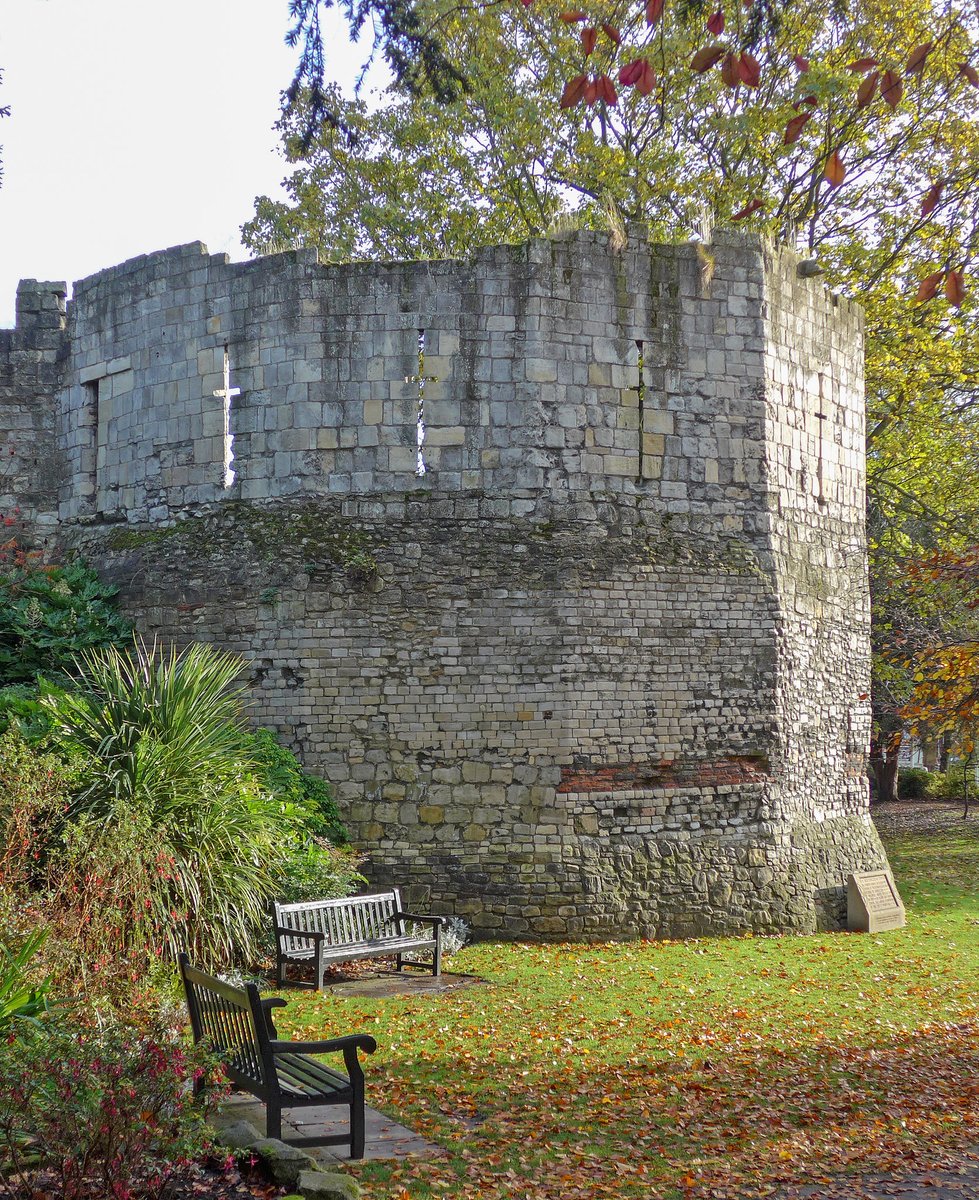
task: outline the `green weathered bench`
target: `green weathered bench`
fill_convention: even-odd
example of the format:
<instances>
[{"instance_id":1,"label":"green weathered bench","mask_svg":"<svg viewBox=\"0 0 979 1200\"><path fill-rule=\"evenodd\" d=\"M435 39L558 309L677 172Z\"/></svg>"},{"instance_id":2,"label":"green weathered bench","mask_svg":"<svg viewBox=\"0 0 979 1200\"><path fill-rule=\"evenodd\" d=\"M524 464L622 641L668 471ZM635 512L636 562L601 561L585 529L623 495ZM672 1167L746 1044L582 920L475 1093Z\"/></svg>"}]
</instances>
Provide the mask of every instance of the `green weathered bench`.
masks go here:
<instances>
[{"instance_id":1,"label":"green weathered bench","mask_svg":"<svg viewBox=\"0 0 979 1200\"><path fill-rule=\"evenodd\" d=\"M280 987L285 983L285 968L288 963L312 963L315 973L315 989L323 988L325 970L328 965L364 958L394 956L399 972L405 964L404 954L420 951L430 953L432 975L439 976L441 969L441 917L416 915L403 911L399 891L395 889L390 892L328 900L275 905L275 929L277 945L277 977ZM431 934L408 933L405 921L431 925Z\"/></svg>"},{"instance_id":2,"label":"green weathered bench","mask_svg":"<svg viewBox=\"0 0 979 1200\"><path fill-rule=\"evenodd\" d=\"M179 955L179 964L195 1042L205 1042L221 1059L229 1079L238 1088L257 1096L267 1107L267 1137L281 1138L282 1109L339 1104L349 1106L349 1134L290 1139L290 1145L325 1145L349 1143L351 1159L363 1158L365 1134L364 1075L356 1052L373 1053L377 1047L373 1037L362 1034L320 1041L293 1042L278 1040L270 1009L286 1006L281 997L262 1000L254 983L240 989L193 968L186 954ZM309 1056L342 1052L346 1076Z\"/></svg>"}]
</instances>

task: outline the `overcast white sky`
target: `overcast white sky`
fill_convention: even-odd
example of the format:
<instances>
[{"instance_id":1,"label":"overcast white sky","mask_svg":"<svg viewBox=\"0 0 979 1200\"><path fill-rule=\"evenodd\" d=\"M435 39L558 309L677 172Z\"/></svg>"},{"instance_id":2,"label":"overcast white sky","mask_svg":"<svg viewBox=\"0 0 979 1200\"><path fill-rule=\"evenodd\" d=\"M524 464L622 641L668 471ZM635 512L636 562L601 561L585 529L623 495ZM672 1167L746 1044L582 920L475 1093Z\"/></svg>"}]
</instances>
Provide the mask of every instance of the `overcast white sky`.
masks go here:
<instances>
[{"instance_id":1,"label":"overcast white sky","mask_svg":"<svg viewBox=\"0 0 979 1200\"><path fill-rule=\"evenodd\" d=\"M0 328L13 325L16 283L21 278L75 280L139 254L199 239L212 251L245 258L237 230L252 214L254 197L275 191L288 166L276 152L279 94L291 80L296 54L283 45L288 21L288 0L0 0L0 105L9 104L13 114L0 122L4 175L0 191ZM348 44L342 22L332 22L330 73L350 88L364 54Z\"/></svg>"}]
</instances>

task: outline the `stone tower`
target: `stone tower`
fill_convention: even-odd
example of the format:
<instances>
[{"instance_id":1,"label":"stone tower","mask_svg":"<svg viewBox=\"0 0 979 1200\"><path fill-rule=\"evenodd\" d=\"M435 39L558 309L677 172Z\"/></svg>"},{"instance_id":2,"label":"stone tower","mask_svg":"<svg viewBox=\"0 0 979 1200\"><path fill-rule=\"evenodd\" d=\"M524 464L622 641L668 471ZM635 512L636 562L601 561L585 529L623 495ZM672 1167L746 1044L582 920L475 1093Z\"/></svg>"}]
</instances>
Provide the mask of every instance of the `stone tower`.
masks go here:
<instances>
[{"instance_id":1,"label":"stone tower","mask_svg":"<svg viewBox=\"0 0 979 1200\"><path fill-rule=\"evenodd\" d=\"M653 246L636 230L620 253L599 233L485 249L469 261L321 266L305 251L235 265L195 244L136 259L78 283L64 316L57 285L26 284L17 330L0 335L0 417L45 447L29 489L38 529L57 512L61 550L82 552L120 585L124 608L147 635L214 642L249 658L254 721L280 731L309 767L330 779L376 883L397 882L436 911L459 913L492 937L591 938L811 929L838 924L847 874L886 862L869 817L864 763L869 734L869 621L865 556L861 312L798 273L796 258L744 234L719 233L711 246Z\"/></svg>"}]
</instances>

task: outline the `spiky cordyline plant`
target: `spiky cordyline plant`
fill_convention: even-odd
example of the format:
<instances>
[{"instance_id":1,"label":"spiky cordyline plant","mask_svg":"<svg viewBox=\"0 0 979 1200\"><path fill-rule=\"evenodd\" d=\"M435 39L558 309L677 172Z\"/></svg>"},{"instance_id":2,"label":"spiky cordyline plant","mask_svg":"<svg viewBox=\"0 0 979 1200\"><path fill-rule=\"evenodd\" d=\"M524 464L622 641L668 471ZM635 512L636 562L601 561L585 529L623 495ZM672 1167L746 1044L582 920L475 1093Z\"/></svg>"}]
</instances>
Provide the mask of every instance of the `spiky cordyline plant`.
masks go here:
<instances>
[{"instance_id":1,"label":"spiky cordyline plant","mask_svg":"<svg viewBox=\"0 0 979 1200\"><path fill-rule=\"evenodd\" d=\"M200 961L213 965L251 959L280 868L291 817L258 790L244 741L242 690L235 684L245 664L240 658L201 644L165 651L136 642L130 651L109 647L88 652L79 657L80 691L47 688L42 701L50 714L56 739L83 762L83 782L66 816L65 847L58 884L62 901L79 907L82 920L108 953L146 949L173 955L185 947Z\"/></svg>"}]
</instances>

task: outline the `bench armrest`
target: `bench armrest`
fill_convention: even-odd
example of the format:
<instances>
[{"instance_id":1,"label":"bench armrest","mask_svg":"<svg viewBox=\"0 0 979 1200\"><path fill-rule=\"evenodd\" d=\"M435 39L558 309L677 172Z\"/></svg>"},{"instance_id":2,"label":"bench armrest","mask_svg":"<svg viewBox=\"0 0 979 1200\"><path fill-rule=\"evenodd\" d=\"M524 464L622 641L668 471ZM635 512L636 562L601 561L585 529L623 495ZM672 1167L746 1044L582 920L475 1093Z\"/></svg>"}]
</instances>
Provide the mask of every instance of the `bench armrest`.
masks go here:
<instances>
[{"instance_id":1,"label":"bench armrest","mask_svg":"<svg viewBox=\"0 0 979 1200\"><path fill-rule=\"evenodd\" d=\"M286 936L302 940L308 940L317 943L321 942L325 940L325 933L318 931L308 932L281 926L276 926L275 931L277 938Z\"/></svg>"},{"instance_id":2,"label":"bench armrest","mask_svg":"<svg viewBox=\"0 0 979 1200\"><path fill-rule=\"evenodd\" d=\"M317 1041L293 1041L271 1040L269 1044L273 1054L297 1053L314 1054L361 1049L370 1055L377 1050L377 1042L372 1036L364 1034L356 1034L333 1039Z\"/></svg>"},{"instance_id":3,"label":"bench armrest","mask_svg":"<svg viewBox=\"0 0 979 1200\"><path fill-rule=\"evenodd\" d=\"M389 919L389 921L408 920L423 923L430 923L434 929L439 929L445 923L445 918L441 916L424 915L401 911L396 911Z\"/></svg>"}]
</instances>

